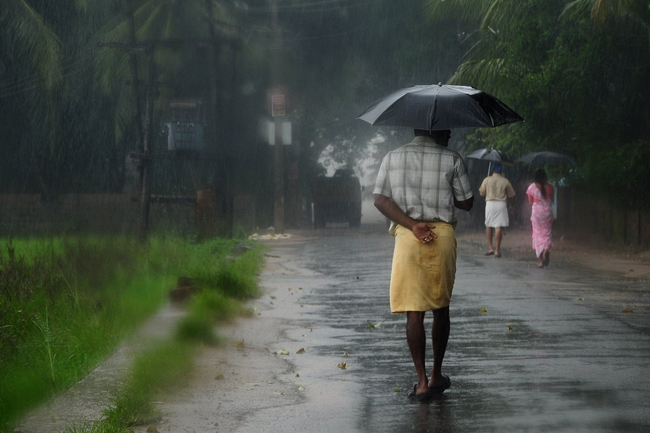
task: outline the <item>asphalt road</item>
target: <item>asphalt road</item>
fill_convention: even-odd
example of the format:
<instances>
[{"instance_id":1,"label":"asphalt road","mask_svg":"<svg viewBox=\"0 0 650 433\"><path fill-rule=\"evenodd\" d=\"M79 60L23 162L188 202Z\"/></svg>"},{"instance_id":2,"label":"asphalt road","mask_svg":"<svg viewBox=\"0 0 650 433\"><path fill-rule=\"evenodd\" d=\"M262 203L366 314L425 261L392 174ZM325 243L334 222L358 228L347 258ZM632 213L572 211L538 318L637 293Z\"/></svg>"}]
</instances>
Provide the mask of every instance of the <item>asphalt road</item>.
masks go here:
<instances>
[{"instance_id":1,"label":"asphalt road","mask_svg":"<svg viewBox=\"0 0 650 433\"><path fill-rule=\"evenodd\" d=\"M350 370L346 379L355 382L354 405L336 408L331 417L349 419L349 430L365 432L510 432L558 431L575 432L650 432L650 349L647 283L618 278L564 262L552 262L548 269L536 269L534 259L484 257L481 250L469 245L460 245L457 278L451 306L451 335L443 369L452 379L452 388L429 404L412 404L407 401L406 392L416 379L405 340L405 317L389 313L388 290L393 240L383 232L338 232L291 246L307 267L326 277L328 283L314 288L300 302L324 307L311 313L307 309L300 318L306 328L331 329L327 344L310 348L312 353L329 356L347 352ZM636 307L632 313L623 312L631 301ZM312 430L323 432L322 425Z\"/></svg>"},{"instance_id":2,"label":"asphalt road","mask_svg":"<svg viewBox=\"0 0 650 433\"><path fill-rule=\"evenodd\" d=\"M426 404L410 403L405 395L416 379L405 339L405 316L390 314L388 296L393 240L383 229L305 231L288 240L268 241L267 264L259 279L264 295L250 303L256 314L217 329L225 342L219 347L205 347L200 351L191 380L179 389L158 397L162 418L150 425L133 426L133 432L239 432L363 432L650 432L650 293L647 280L631 279L581 266L567 254L552 255L549 269L539 269L528 251L507 250L502 259L483 256L484 246L466 240L460 242L456 283L451 306L451 337L442 370L451 377L452 386L444 395ZM24 433L51 433L98 419L109 402L110 387L118 384L127 370L132 354L146 347L144 343L171 333L183 310L169 305L147 324L139 335L64 395L29 416L17 431Z\"/></svg>"}]
</instances>

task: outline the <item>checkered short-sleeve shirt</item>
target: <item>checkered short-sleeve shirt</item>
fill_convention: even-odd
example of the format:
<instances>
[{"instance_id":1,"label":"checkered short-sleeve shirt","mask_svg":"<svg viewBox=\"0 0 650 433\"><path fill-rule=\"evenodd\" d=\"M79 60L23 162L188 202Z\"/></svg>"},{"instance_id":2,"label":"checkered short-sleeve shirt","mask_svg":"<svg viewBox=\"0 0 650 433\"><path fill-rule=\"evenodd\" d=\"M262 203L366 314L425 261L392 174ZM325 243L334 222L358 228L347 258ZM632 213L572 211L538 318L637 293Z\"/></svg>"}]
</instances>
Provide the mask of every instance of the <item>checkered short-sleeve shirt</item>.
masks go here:
<instances>
[{"instance_id":1,"label":"checkered short-sleeve shirt","mask_svg":"<svg viewBox=\"0 0 650 433\"><path fill-rule=\"evenodd\" d=\"M427 221L441 221L456 225L455 213L454 200L463 201L473 197L468 174L464 161L458 153L437 144L429 137L418 136L410 143L388 153L384 158L381 164L373 193L383 195L391 199L403 211L413 219Z\"/></svg>"}]
</instances>

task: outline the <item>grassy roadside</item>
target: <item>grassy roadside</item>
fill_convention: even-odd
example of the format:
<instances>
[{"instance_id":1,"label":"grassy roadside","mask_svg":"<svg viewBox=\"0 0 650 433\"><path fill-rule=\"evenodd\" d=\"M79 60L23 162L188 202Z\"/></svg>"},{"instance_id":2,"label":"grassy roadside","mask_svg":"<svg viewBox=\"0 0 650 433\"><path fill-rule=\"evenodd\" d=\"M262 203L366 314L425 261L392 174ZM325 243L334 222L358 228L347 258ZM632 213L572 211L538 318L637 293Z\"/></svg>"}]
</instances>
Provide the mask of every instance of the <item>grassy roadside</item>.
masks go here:
<instances>
[{"instance_id":1,"label":"grassy roadside","mask_svg":"<svg viewBox=\"0 0 650 433\"><path fill-rule=\"evenodd\" d=\"M154 238L145 246L125 238L40 239L0 242L0 387L0 431L4 432L31 408L66 389L84 376L115 349L119 343L166 302L168 290L175 286L178 276L191 277L198 288L203 289L190 306L191 312L180 325L177 340L163 343L154 357L162 366L151 365L152 361L137 361L149 366L142 371L169 370L157 377L171 376L176 365L185 365L181 362L164 363L175 354L184 354L183 359L191 360L192 341L215 342L217 337L212 334L214 322L238 313L242 307L238 301L257 294L255 275L261 264L261 253L249 249L236 259L227 256L239 242L232 240L215 240L200 244L177 238ZM160 388L159 384L145 385L149 380L138 379L139 368L135 365L132 380L146 398L149 389ZM137 421L131 417L107 415L106 419L115 421L113 428ZM113 407L131 409L116 397ZM137 407L136 413L143 414L147 411ZM135 395L126 389L125 394Z\"/></svg>"}]
</instances>

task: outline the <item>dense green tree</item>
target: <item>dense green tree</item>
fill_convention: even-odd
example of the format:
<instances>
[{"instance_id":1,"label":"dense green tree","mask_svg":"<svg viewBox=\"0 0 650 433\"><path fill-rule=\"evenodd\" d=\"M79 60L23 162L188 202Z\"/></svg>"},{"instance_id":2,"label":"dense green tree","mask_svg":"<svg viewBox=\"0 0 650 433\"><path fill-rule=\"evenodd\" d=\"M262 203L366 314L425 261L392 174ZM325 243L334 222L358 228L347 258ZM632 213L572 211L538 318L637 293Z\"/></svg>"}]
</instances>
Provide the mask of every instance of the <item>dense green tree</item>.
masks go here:
<instances>
[{"instance_id":1,"label":"dense green tree","mask_svg":"<svg viewBox=\"0 0 650 433\"><path fill-rule=\"evenodd\" d=\"M650 11L646 2L619 0L539 1L468 1L448 2L430 0L432 18L437 21L451 16L470 17L478 22L470 38L472 45L451 81L479 87L501 97L525 118L526 122L490 131L477 131L473 136L476 146L492 145L512 152L515 156L528 151L547 149L565 152L577 157L580 164L574 174L573 182L600 193L606 192L629 203L634 195L634 185L648 185L648 180L640 168L648 155L649 129L648 125L649 107L643 101L650 97L647 82L650 77L650 42L647 23Z\"/></svg>"}]
</instances>

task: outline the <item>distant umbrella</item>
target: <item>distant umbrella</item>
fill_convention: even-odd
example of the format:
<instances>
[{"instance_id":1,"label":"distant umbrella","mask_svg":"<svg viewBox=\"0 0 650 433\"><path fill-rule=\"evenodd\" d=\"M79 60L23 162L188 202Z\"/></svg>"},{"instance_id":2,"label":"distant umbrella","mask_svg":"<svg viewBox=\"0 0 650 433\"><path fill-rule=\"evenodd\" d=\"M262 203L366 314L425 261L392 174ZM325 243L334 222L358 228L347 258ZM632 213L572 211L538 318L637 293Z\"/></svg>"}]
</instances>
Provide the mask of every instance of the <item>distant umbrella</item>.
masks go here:
<instances>
[{"instance_id":1,"label":"distant umbrella","mask_svg":"<svg viewBox=\"0 0 650 433\"><path fill-rule=\"evenodd\" d=\"M503 152L499 150L495 149L479 149L467 155L466 157L472 159L483 160L493 162L498 162L513 163L512 159Z\"/></svg>"},{"instance_id":2,"label":"distant umbrella","mask_svg":"<svg viewBox=\"0 0 650 433\"><path fill-rule=\"evenodd\" d=\"M431 131L459 128L478 127L492 127L524 120L519 115L494 96L469 86L445 85L440 83L436 85L417 85L412 87L400 89L375 102L362 114L358 118L374 125L382 125L401 126Z\"/></svg>"},{"instance_id":3,"label":"distant umbrella","mask_svg":"<svg viewBox=\"0 0 650 433\"><path fill-rule=\"evenodd\" d=\"M571 158L565 155L559 153L548 151L541 151L539 152L532 152L527 154L523 156L516 161L520 162L527 163L534 165L555 165L576 166L575 161Z\"/></svg>"},{"instance_id":4,"label":"distant umbrella","mask_svg":"<svg viewBox=\"0 0 650 433\"><path fill-rule=\"evenodd\" d=\"M467 155L466 154L466 158L489 161L488 170L488 176L490 175L493 163L513 163L512 159L503 152L499 150L495 149L479 149Z\"/></svg>"}]
</instances>

